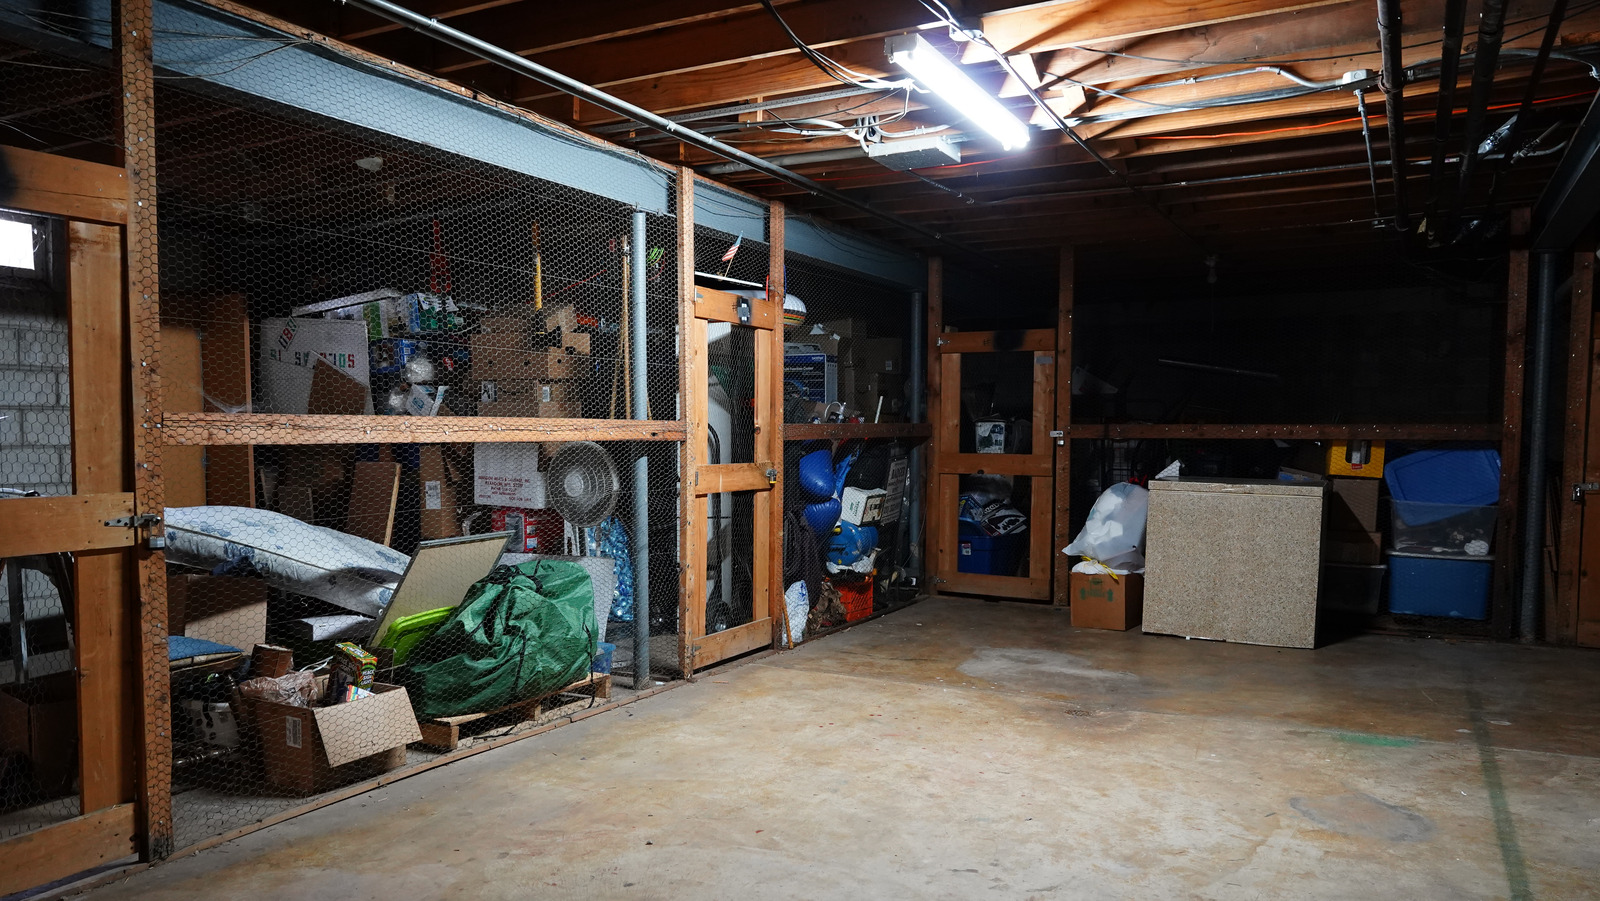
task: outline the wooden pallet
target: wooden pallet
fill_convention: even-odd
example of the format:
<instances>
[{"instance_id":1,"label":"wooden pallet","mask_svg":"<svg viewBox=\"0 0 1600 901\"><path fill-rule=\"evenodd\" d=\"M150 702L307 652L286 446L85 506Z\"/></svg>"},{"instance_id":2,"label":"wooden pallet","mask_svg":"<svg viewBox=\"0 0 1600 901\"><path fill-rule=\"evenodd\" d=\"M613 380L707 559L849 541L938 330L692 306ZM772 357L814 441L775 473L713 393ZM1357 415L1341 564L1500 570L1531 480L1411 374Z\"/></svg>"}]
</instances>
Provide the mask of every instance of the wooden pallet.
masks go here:
<instances>
[{"instance_id":1,"label":"wooden pallet","mask_svg":"<svg viewBox=\"0 0 1600 901\"><path fill-rule=\"evenodd\" d=\"M475 722L508 714L516 714L504 718L503 725L532 718L538 714L541 704L552 697L564 694L576 694L603 700L611 698L611 678L609 674L594 673L555 691L484 712L419 720L418 724L422 737L420 744L449 751L457 748L460 744L462 727Z\"/></svg>"}]
</instances>

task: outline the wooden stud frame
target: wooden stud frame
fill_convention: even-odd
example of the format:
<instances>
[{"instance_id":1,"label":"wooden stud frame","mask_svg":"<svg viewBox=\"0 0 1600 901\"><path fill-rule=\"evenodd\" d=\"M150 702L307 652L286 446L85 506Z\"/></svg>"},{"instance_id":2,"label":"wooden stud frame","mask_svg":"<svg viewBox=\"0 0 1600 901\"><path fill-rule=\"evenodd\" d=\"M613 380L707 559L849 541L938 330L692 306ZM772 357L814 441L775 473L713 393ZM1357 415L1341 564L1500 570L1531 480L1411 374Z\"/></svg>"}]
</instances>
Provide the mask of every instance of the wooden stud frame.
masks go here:
<instances>
[{"instance_id":1,"label":"wooden stud frame","mask_svg":"<svg viewBox=\"0 0 1600 901\"><path fill-rule=\"evenodd\" d=\"M680 665L685 677L727 658L779 643L786 625L782 600L782 444L784 437L781 408L783 341L781 308L776 301L758 299L750 303L750 322L742 325L735 296L693 286L692 220L688 220L687 239L683 238L684 210L693 211L693 178L680 185L680 290L684 296L681 314L686 347L681 357L686 431L684 481L681 496L684 575L680 600ZM700 454L709 443L707 390L710 374L706 350L709 322L726 322L755 329L755 428L754 463L700 464ZM706 635L704 572L710 525L704 513L708 495L740 491L753 491L754 546L752 556L752 621L717 633ZM769 205L769 297L783 296L783 206L776 203Z\"/></svg>"},{"instance_id":2,"label":"wooden stud frame","mask_svg":"<svg viewBox=\"0 0 1600 901\"><path fill-rule=\"evenodd\" d=\"M1073 248L1064 246L1060 249L1058 287L1058 321L1056 331L1056 405L1054 423L1061 436L1054 439L1054 525L1052 546L1048 549L1053 563L1052 600L1057 605L1070 605L1070 572L1074 561L1056 549L1064 548L1072 541L1071 526L1071 449L1070 426L1072 418L1073 326L1075 294L1075 257Z\"/></svg>"},{"instance_id":3,"label":"wooden stud frame","mask_svg":"<svg viewBox=\"0 0 1600 901\"><path fill-rule=\"evenodd\" d=\"M1600 528L1600 511L1591 495L1575 498L1568 493L1576 483L1595 481L1600 467L1600 437L1593 433L1600 424L1600 416L1595 415L1594 404L1600 397L1594 382L1600 375L1600 366L1596 365L1600 327L1594 309L1594 255L1586 248L1575 254L1571 296L1571 334L1569 340L1567 403L1563 477L1557 492L1559 535L1556 594L1545 606L1545 639L1555 643L1600 646L1600 605L1588 600L1600 596L1595 579L1600 576L1600 561L1586 559L1585 549L1600 542L1583 540L1586 532Z\"/></svg>"},{"instance_id":4,"label":"wooden stud frame","mask_svg":"<svg viewBox=\"0 0 1600 901\"><path fill-rule=\"evenodd\" d=\"M1517 521L1521 488L1521 461L1524 385L1528 313L1529 255L1526 245L1528 214L1525 209L1513 212L1513 246L1509 256L1506 308L1504 390L1500 450L1502 463L1499 493L1499 511L1495 537L1496 552L1494 566L1490 622L1492 634L1498 638L1509 638L1515 630L1514 591L1517 570L1520 527Z\"/></svg>"},{"instance_id":5,"label":"wooden stud frame","mask_svg":"<svg viewBox=\"0 0 1600 901\"><path fill-rule=\"evenodd\" d=\"M695 317L693 270L695 261L694 207L695 173L687 167L679 168L676 184L677 242L677 277L679 352L680 417L687 436L700 436L706 421L706 387L694 381L705 368L704 322ZM688 487L706 447L695 439L680 443L679 537L680 553L680 582L678 628L680 673L686 678L693 678L693 654L690 640L692 611L698 611L700 633L704 628L704 604L690 604L689 599L705 597L707 524L702 500Z\"/></svg>"},{"instance_id":6,"label":"wooden stud frame","mask_svg":"<svg viewBox=\"0 0 1600 901\"><path fill-rule=\"evenodd\" d=\"M942 560L945 553L944 520L938 509L940 477L939 458L945 446L942 429L932 427L932 423L938 422L943 412L941 359L937 351L943 331L943 259L934 255L927 260L926 363L926 417L931 425L923 493L923 560L925 592L930 595L939 595L938 573L943 569Z\"/></svg>"},{"instance_id":7,"label":"wooden stud frame","mask_svg":"<svg viewBox=\"0 0 1600 901\"><path fill-rule=\"evenodd\" d=\"M1054 443L1050 436L1055 420L1057 383L1056 330L1042 329L1017 333L975 332L936 335L929 343L930 364L936 363L940 374L937 406L931 406L936 448L930 468L934 481L928 499L931 527L939 529L930 545L933 549L933 582L944 591L1044 600L1051 598L1053 528L1035 527L1028 530L1030 571L1026 577L964 573L957 571L957 536L951 530L958 505L960 475L979 472L1030 477L1030 505L1036 527L1056 505ZM1032 452L1028 454L964 454L959 452L961 362L963 353L1013 352L1030 352L1033 356Z\"/></svg>"}]
</instances>

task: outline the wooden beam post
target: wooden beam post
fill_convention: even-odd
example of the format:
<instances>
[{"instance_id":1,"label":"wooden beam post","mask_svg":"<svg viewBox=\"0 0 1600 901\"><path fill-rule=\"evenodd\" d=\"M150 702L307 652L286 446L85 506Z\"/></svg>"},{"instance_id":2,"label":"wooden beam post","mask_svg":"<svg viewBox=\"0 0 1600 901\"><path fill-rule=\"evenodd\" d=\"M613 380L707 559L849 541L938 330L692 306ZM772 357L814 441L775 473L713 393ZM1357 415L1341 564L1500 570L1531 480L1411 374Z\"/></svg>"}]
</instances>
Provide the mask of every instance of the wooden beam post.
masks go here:
<instances>
[{"instance_id":1,"label":"wooden beam post","mask_svg":"<svg viewBox=\"0 0 1600 901\"><path fill-rule=\"evenodd\" d=\"M1050 550L1054 564L1053 603L1067 606L1070 602L1070 571L1073 564L1071 558L1059 551L1071 542L1071 449L1073 338L1075 291L1075 255L1072 246L1062 246L1059 257L1058 316L1056 335L1056 429L1062 433L1055 448L1054 492L1054 539Z\"/></svg>"},{"instance_id":2,"label":"wooden beam post","mask_svg":"<svg viewBox=\"0 0 1600 901\"><path fill-rule=\"evenodd\" d=\"M924 594L938 595L939 556L944 545L940 516L949 512L941 505L940 480L942 446L940 420L942 408L941 389L943 363L939 343L943 328L943 296L944 280L942 257L928 257L925 357L927 361L925 403L928 421L934 425L927 446L923 511L923 562Z\"/></svg>"},{"instance_id":3,"label":"wooden beam post","mask_svg":"<svg viewBox=\"0 0 1600 901\"><path fill-rule=\"evenodd\" d=\"M1562 481L1559 496L1557 583L1555 596L1545 607L1545 640L1559 644L1571 644L1576 642L1582 542L1583 504L1566 495L1571 486L1585 481L1590 402L1594 308L1593 300L1594 254L1587 247L1575 253L1572 280Z\"/></svg>"},{"instance_id":4,"label":"wooden beam post","mask_svg":"<svg viewBox=\"0 0 1600 901\"><path fill-rule=\"evenodd\" d=\"M1525 209L1513 211L1512 220L1513 248L1510 252L1507 279L1503 403L1500 451L1502 460L1493 593L1491 612L1491 631L1496 638L1505 639L1512 637L1516 627L1514 584L1516 573L1518 538L1517 517L1520 507L1521 455L1529 274L1526 241L1530 213Z\"/></svg>"},{"instance_id":5,"label":"wooden beam post","mask_svg":"<svg viewBox=\"0 0 1600 901\"><path fill-rule=\"evenodd\" d=\"M695 315L694 256L694 172L686 166L677 171L676 191L677 237L677 271L680 403L679 412L687 436L680 446L680 514L679 533L681 566L678 629L680 671L685 679L692 679L693 663L691 652L691 611L697 608L703 611L706 537L705 500L698 496L692 483L701 461L707 386L695 379L702 367L696 363L706 352Z\"/></svg>"},{"instance_id":6,"label":"wooden beam post","mask_svg":"<svg viewBox=\"0 0 1600 901\"><path fill-rule=\"evenodd\" d=\"M128 337L125 331L122 231L115 226L72 221L68 223L68 283L71 380L73 490L75 495L120 495L131 487L128 423L126 414ZM75 620L81 813L87 814L134 800L138 752L139 694L135 689L137 625L129 550L122 547L74 554Z\"/></svg>"},{"instance_id":7,"label":"wooden beam post","mask_svg":"<svg viewBox=\"0 0 1600 901\"><path fill-rule=\"evenodd\" d=\"M156 149L153 47L153 0L117 0L112 6L112 47L120 70L118 112L129 199L125 237L126 252L130 388L133 416L132 441L133 484L136 512L161 515L165 507L161 468L161 423L159 295L157 232ZM144 545L135 549L138 596L137 671L143 727L138 772L138 830L147 859L164 859L173 849L171 789L172 769L169 671L166 651L167 609L164 553ZM160 525L151 529L152 537L161 535Z\"/></svg>"},{"instance_id":8,"label":"wooden beam post","mask_svg":"<svg viewBox=\"0 0 1600 901\"><path fill-rule=\"evenodd\" d=\"M770 488L755 495L756 527L766 530L755 539L758 553L765 546L770 565L767 572L767 614L773 620L773 647L783 648L787 638L787 607L784 597L783 570L784 527L783 508L784 447L783 440L784 333L782 307L786 294L785 207L780 201L770 201L768 208L769 275L766 295L779 313L772 329L757 330L758 339L769 349L765 355L757 354L757 362L767 364L765 378L757 373L757 411L766 410L765 422L758 418L757 425L764 434L758 435L757 448L764 448L764 455L756 458L771 462ZM758 619L763 614L757 609L755 615Z\"/></svg>"}]
</instances>

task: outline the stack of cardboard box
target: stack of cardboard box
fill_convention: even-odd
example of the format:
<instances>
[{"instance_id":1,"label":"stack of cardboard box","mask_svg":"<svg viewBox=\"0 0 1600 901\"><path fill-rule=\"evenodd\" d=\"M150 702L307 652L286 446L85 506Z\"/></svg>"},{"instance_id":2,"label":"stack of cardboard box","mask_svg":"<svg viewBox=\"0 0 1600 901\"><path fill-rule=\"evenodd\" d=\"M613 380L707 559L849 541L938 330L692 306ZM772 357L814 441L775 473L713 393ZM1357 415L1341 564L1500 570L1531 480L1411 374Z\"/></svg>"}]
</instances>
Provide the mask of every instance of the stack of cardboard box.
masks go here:
<instances>
[{"instance_id":1,"label":"stack of cardboard box","mask_svg":"<svg viewBox=\"0 0 1600 901\"><path fill-rule=\"evenodd\" d=\"M837 399L847 404L849 416L861 415L870 423L876 415L883 422L905 421L906 408L906 376L902 338L868 337L856 320L841 319L822 323L812 329L812 333L796 340L801 343L816 345L827 355L837 359Z\"/></svg>"},{"instance_id":2,"label":"stack of cardboard box","mask_svg":"<svg viewBox=\"0 0 1600 901\"><path fill-rule=\"evenodd\" d=\"M558 305L539 311L499 313L485 317L471 343L473 377L478 381L479 416L531 416L549 418L578 418L582 416L579 386L590 367L591 333L579 331L580 319L572 305Z\"/></svg>"}]
</instances>

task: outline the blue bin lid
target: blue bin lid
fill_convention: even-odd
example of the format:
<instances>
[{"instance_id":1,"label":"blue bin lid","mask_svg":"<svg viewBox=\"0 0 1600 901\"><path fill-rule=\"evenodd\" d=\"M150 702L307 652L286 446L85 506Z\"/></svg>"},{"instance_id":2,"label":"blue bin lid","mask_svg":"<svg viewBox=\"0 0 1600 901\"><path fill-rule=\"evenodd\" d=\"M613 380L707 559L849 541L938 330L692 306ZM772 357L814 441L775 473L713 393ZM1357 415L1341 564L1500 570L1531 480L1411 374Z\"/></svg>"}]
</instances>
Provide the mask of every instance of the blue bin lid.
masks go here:
<instances>
[{"instance_id":1,"label":"blue bin lid","mask_svg":"<svg viewBox=\"0 0 1600 901\"><path fill-rule=\"evenodd\" d=\"M1386 463L1384 477L1392 498L1403 501L1471 506L1488 506L1498 502L1501 462L1498 451L1490 450L1440 450L1415 452Z\"/></svg>"}]
</instances>

